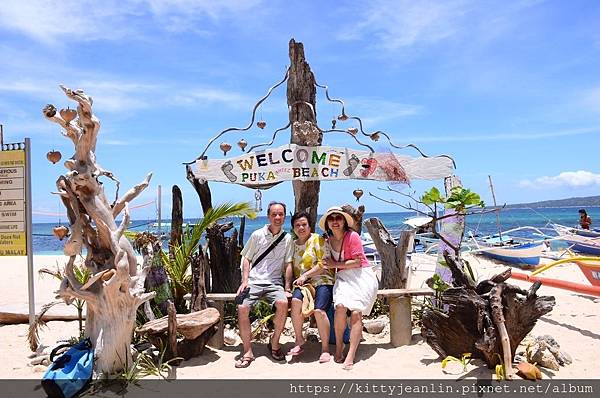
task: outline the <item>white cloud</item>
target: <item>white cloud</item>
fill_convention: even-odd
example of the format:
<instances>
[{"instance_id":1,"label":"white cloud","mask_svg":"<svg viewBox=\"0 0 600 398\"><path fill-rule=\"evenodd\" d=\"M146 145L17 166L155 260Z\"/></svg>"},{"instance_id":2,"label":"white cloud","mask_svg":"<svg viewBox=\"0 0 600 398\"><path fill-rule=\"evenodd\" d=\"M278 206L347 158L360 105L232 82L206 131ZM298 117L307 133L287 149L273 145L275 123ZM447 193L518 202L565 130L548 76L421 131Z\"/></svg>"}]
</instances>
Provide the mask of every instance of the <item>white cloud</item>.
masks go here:
<instances>
[{"instance_id":1,"label":"white cloud","mask_svg":"<svg viewBox=\"0 0 600 398\"><path fill-rule=\"evenodd\" d=\"M537 140L541 139L562 137L592 134L596 134L600 133L600 128L596 127L591 127L587 128L575 128L566 130L542 132L527 132L525 131L517 133L484 134L444 135L414 135L405 139L408 141L413 141L422 143L427 142L476 142L499 141L510 141Z\"/></svg>"},{"instance_id":2,"label":"white cloud","mask_svg":"<svg viewBox=\"0 0 600 398\"><path fill-rule=\"evenodd\" d=\"M347 115L360 117L363 122L364 129L374 130L378 129L377 125L386 121L413 116L422 113L423 109L421 106L392 101L377 99L357 97L348 99L345 103L346 105L345 110Z\"/></svg>"},{"instance_id":3,"label":"white cloud","mask_svg":"<svg viewBox=\"0 0 600 398\"><path fill-rule=\"evenodd\" d=\"M59 2L50 2L46 0L4 0L0 9L0 29L19 32L40 42L55 46L67 37L70 41L107 40L114 40L126 37L130 39L144 36L142 27L147 24L168 31L182 31L187 30L205 35L207 30L197 28L205 18L214 21L229 16L245 16L250 9L259 7L261 0L222 0L217 2L208 0L107 0L102 1L84 0L63 0Z\"/></svg>"},{"instance_id":4,"label":"white cloud","mask_svg":"<svg viewBox=\"0 0 600 398\"><path fill-rule=\"evenodd\" d=\"M578 188L595 185L600 186L600 175L589 171L580 170L578 171L572 171L562 172L555 176L545 176L539 177L533 180L523 180L519 182L519 187L532 188L541 188L539 189L554 187L552 188L563 187L569 187Z\"/></svg>"},{"instance_id":5,"label":"white cloud","mask_svg":"<svg viewBox=\"0 0 600 398\"><path fill-rule=\"evenodd\" d=\"M461 28L464 17L468 11L468 2L460 0L442 2L436 1L423 1L417 2L409 0L376 0L368 3L367 8L361 10L359 15L364 19L355 24L351 24L337 36L342 40L353 40L368 37L374 37L379 46L387 50L396 50L422 44L434 44L455 35Z\"/></svg>"},{"instance_id":6,"label":"white cloud","mask_svg":"<svg viewBox=\"0 0 600 398\"><path fill-rule=\"evenodd\" d=\"M581 99L582 105L591 111L600 114L600 85L589 89L583 92L580 97Z\"/></svg>"}]
</instances>

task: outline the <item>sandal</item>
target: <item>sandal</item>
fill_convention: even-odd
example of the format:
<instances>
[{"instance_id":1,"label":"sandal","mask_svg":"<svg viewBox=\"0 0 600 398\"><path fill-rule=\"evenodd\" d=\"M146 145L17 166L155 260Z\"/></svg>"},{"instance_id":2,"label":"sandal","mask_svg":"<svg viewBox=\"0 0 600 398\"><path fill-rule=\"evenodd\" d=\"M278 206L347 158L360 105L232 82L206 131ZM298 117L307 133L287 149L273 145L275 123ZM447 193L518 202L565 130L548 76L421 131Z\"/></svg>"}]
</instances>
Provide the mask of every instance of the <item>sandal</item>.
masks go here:
<instances>
[{"instance_id":1,"label":"sandal","mask_svg":"<svg viewBox=\"0 0 600 398\"><path fill-rule=\"evenodd\" d=\"M285 360L285 355L282 353L281 348L274 350L270 341L269 342L267 345L267 347L270 353L270 355L273 359L277 361L281 361Z\"/></svg>"},{"instance_id":2,"label":"sandal","mask_svg":"<svg viewBox=\"0 0 600 398\"><path fill-rule=\"evenodd\" d=\"M343 356L341 357L334 357L334 362L337 363L343 363L345 358Z\"/></svg>"},{"instance_id":3,"label":"sandal","mask_svg":"<svg viewBox=\"0 0 600 398\"><path fill-rule=\"evenodd\" d=\"M353 369L353 365L355 364L351 363L348 363L347 365L345 362L342 368L342 369L347 370L351 370Z\"/></svg>"},{"instance_id":4,"label":"sandal","mask_svg":"<svg viewBox=\"0 0 600 398\"><path fill-rule=\"evenodd\" d=\"M330 353L326 352L324 352L320 355L319 359L319 363L326 363L330 361L331 360L331 356Z\"/></svg>"},{"instance_id":5,"label":"sandal","mask_svg":"<svg viewBox=\"0 0 600 398\"><path fill-rule=\"evenodd\" d=\"M304 351L303 345L296 345L291 349L289 350L288 355L294 356L298 356L302 354Z\"/></svg>"},{"instance_id":6,"label":"sandal","mask_svg":"<svg viewBox=\"0 0 600 398\"><path fill-rule=\"evenodd\" d=\"M240 359L235 362L235 368L246 368L256 359L253 357L248 357L242 356Z\"/></svg>"}]
</instances>

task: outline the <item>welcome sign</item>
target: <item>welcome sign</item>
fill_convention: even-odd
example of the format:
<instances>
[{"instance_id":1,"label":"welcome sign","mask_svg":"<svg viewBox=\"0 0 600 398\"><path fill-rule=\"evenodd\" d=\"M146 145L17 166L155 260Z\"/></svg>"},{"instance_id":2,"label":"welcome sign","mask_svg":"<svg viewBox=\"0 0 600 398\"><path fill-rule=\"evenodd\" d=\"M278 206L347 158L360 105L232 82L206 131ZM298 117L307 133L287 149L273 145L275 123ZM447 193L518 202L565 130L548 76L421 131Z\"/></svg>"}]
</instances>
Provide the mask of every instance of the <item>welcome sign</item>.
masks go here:
<instances>
[{"instance_id":1,"label":"welcome sign","mask_svg":"<svg viewBox=\"0 0 600 398\"><path fill-rule=\"evenodd\" d=\"M234 158L218 160L200 159L196 161L195 176L206 180L233 183L257 188L291 180L312 181L329 181L353 179L366 180L393 181L407 183L414 179L424 179L429 180L443 178L451 175L454 169L452 160L447 157L417 158L389 153L378 153L326 146L318 146L310 147L291 144L276 148L271 148L242 155Z\"/></svg>"}]
</instances>

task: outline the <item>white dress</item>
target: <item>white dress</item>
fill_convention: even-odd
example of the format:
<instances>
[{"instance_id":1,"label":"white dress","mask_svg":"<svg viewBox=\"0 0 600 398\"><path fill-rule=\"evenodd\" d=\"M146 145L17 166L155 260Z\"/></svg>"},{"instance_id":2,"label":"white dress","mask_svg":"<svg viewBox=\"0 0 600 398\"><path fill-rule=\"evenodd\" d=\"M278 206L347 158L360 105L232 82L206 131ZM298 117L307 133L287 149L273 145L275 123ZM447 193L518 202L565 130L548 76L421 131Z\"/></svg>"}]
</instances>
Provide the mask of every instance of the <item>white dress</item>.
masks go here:
<instances>
[{"instance_id":1,"label":"white dress","mask_svg":"<svg viewBox=\"0 0 600 398\"><path fill-rule=\"evenodd\" d=\"M360 311L363 316L369 315L376 300L379 282L375 273L370 266L365 267L345 269L341 269L337 271L333 292L333 298L334 306L341 305L353 311ZM343 258L343 250L341 256L331 248L332 258Z\"/></svg>"}]
</instances>

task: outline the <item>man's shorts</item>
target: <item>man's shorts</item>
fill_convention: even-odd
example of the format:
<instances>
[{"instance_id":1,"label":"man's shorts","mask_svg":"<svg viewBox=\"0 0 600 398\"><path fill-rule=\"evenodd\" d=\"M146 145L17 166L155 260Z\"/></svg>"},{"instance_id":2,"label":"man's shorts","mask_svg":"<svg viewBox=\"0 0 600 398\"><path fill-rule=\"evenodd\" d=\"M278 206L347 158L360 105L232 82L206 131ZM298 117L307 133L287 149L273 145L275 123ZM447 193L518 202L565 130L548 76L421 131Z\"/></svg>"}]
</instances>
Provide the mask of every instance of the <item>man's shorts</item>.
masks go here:
<instances>
[{"instance_id":1,"label":"man's shorts","mask_svg":"<svg viewBox=\"0 0 600 398\"><path fill-rule=\"evenodd\" d=\"M244 300L242 304L250 307L251 308L255 305L258 300L265 300L270 306L274 305L275 301L280 300L287 302L287 297L282 286L273 284L255 284L249 283L248 285L250 288L249 295Z\"/></svg>"},{"instance_id":2,"label":"man's shorts","mask_svg":"<svg viewBox=\"0 0 600 398\"><path fill-rule=\"evenodd\" d=\"M331 304L333 299L333 285L320 285L315 288L314 308L317 309L326 311ZM295 288L292 297L302 301L303 297L302 290L298 288Z\"/></svg>"}]
</instances>

